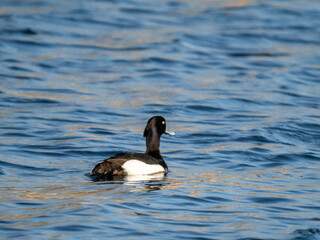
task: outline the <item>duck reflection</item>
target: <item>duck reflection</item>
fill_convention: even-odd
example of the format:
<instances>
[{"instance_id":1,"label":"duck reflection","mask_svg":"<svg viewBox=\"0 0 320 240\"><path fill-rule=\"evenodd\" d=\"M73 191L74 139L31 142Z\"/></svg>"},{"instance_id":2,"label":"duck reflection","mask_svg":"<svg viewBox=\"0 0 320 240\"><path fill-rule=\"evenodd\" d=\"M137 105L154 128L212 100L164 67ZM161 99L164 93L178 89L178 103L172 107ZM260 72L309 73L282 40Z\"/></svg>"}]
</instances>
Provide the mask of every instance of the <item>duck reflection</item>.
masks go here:
<instances>
[{"instance_id":1,"label":"duck reflection","mask_svg":"<svg viewBox=\"0 0 320 240\"><path fill-rule=\"evenodd\" d=\"M144 190L150 191L161 190L164 186L168 184L168 182L165 182L166 176L165 174L160 172L161 173L157 173L148 175L129 175L121 177L119 176L113 176L112 178L103 176L94 176L90 175L91 179L95 182L99 183L100 184L121 184L129 186L135 186L135 188L133 191L145 189Z\"/></svg>"}]
</instances>

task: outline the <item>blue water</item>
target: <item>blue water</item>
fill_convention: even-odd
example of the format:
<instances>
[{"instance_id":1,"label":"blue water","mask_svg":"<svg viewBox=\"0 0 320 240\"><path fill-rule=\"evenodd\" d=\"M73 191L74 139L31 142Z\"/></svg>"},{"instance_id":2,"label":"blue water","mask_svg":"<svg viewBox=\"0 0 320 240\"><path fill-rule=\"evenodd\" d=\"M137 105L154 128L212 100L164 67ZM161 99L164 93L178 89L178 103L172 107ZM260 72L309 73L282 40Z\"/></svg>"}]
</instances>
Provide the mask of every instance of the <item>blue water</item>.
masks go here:
<instances>
[{"instance_id":1,"label":"blue water","mask_svg":"<svg viewBox=\"0 0 320 240\"><path fill-rule=\"evenodd\" d=\"M316 0L301 1L249 0L207 1L176 0L150 1L137 0L111 1L93 0L87 1L1 0L0 5L0 205L0 239L263 239L320 239L320 14L320 2ZM166 177L125 179L114 181L95 182L86 175L98 162L120 151L144 152L145 140L142 135L146 121L154 115L163 115L166 119L169 130L177 132L175 137L162 136L161 149L170 171Z\"/></svg>"}]
</instances>

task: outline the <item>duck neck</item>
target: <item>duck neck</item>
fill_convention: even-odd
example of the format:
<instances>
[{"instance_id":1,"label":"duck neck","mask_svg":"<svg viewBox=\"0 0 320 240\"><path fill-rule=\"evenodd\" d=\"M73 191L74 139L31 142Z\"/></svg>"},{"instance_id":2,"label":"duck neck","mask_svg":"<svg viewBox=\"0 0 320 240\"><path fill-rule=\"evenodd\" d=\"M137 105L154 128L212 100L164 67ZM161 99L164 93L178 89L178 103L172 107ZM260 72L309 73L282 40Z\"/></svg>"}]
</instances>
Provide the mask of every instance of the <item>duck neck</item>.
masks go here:
<instances>
[{"instance_id":1,"label":"duck neck","mask_svg":"<svg viewBox=\"0 0 320 240\"><path fill-rule=\"evenodd\" d=\"M146 154L150 155L155 158L158 159L162 159L162 157L160 153L160 137L157 131L155 130L151 130L153 131L150 131L146 138Z\"/></svg>"}]
</instances>

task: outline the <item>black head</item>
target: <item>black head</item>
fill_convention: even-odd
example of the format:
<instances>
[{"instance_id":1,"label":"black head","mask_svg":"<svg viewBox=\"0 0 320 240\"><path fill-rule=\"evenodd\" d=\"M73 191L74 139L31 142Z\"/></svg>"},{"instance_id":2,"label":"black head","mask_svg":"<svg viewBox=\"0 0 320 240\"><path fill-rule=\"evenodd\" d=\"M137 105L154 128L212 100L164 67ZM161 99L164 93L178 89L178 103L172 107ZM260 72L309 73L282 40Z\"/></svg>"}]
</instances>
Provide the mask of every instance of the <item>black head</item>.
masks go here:
<instances>
[{"instance_id":1,"label":"black head","mask_svg":"<svg viewBox=\"0 0 320 240\"><path fill-rule=\"evenodd\" d=\"M166 129L166 121L163 117L159 116L155 116L151 118L148 121L144 131L144 137L148 137L147 136L152 134L155 135L155 134L159 136L159 137L163 134L176 135L172 132L168 132Z\"/></svg>"},{"instance_id":2,"label":"black head","mask_svg":"<svg viewBox=\"0 0 320 240\"><path fill-rule=\"evenodd\" d=\"M148 121L144 131L144 137L146 137L151 134L155 134L155 133L159 136L161 136L164 132L165 134L166 128L166 122L164 118L160 116L155 116L151 118Z\"/></svg>"},{"instance_id":3,"label":"black head","mask_svg":"<svg viewBox=\"0 0 320 240\"><path fill-rule=\"evenodd\" d=\"M162 159L159 148L160 146L160 135L165 134L176 135L172 132L168 132L166 129L166 122L164 118L160 116L154 116L148 120L147 124L144 131L144 137L146 137L146 144L147 150L146 148L146 153L158 159Z\"/></svg>"}]
</instances>

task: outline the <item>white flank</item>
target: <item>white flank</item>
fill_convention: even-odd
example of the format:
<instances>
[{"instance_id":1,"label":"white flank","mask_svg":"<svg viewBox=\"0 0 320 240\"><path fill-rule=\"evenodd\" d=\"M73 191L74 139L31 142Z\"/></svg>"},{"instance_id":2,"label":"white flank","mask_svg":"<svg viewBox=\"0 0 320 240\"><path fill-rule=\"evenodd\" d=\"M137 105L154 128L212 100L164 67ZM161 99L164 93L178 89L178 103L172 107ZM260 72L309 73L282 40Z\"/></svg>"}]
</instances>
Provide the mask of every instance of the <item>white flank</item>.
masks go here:
<instances>
[{"instance_id":1,"label":"white flank","mask_svg":"<svg viewBox=\"0 0 320 240\"><path fill-rule=\"evenodd\" d=\"M138 160L133 159L126 162L126 163L122 165L122 167L128 175L145 175L157 173L165 171L163 167L160 165L150 165L142 162Z\"/></svg>"}]
</instances>

